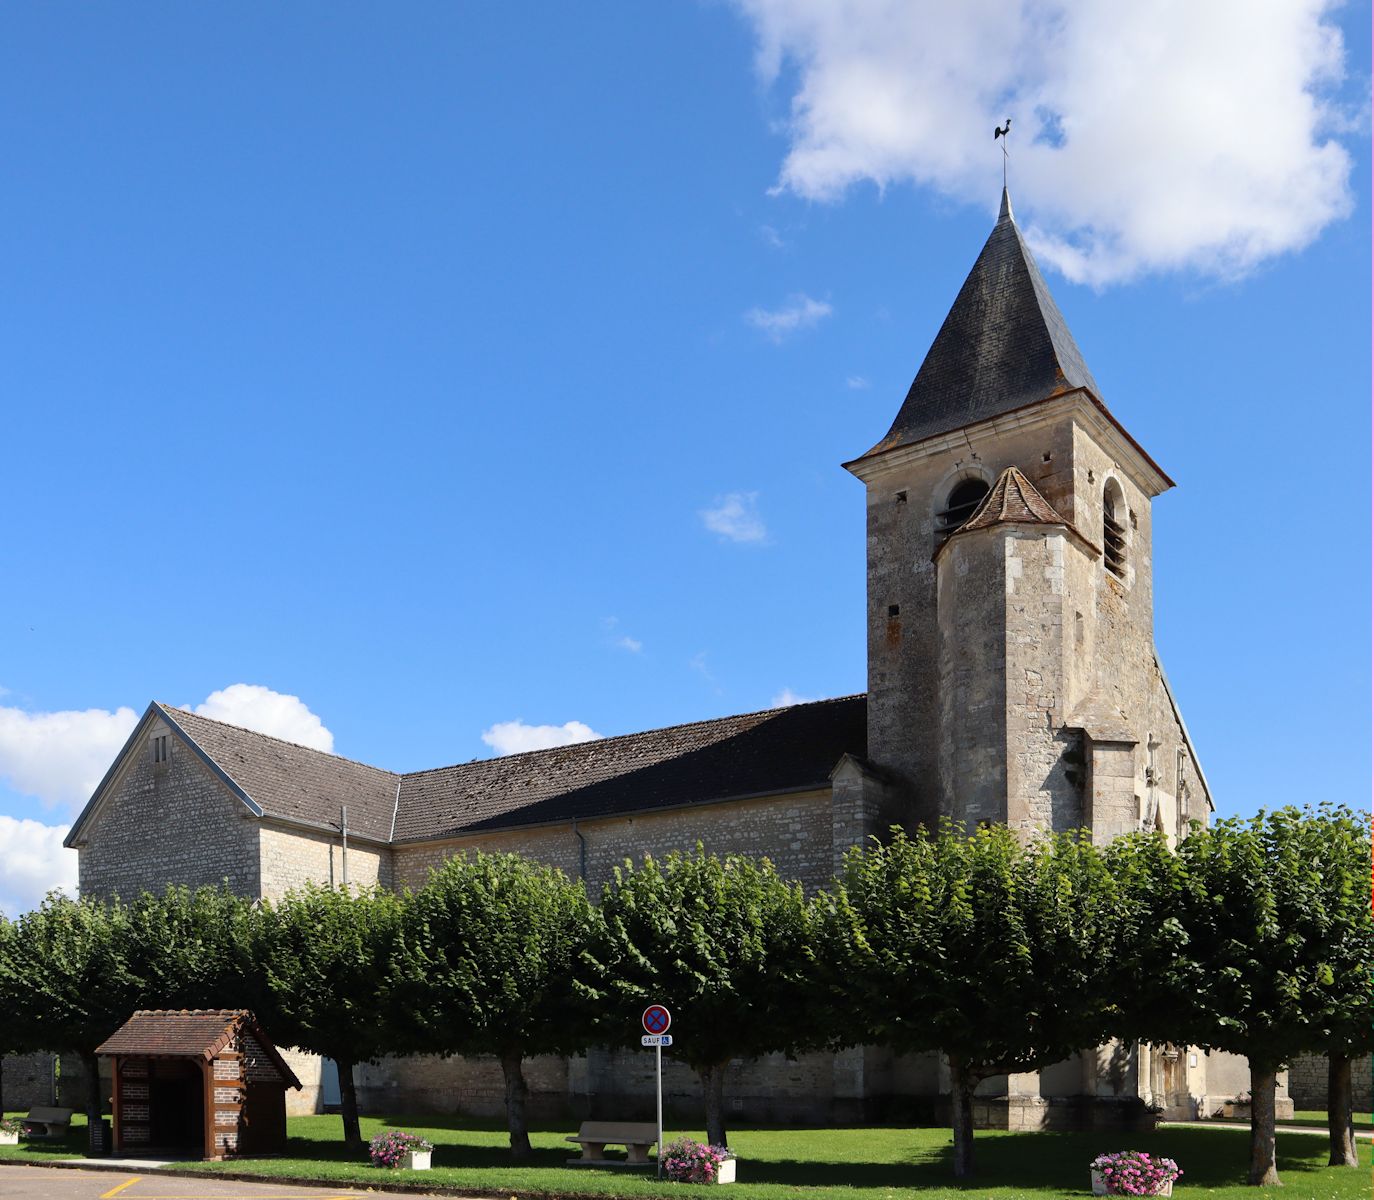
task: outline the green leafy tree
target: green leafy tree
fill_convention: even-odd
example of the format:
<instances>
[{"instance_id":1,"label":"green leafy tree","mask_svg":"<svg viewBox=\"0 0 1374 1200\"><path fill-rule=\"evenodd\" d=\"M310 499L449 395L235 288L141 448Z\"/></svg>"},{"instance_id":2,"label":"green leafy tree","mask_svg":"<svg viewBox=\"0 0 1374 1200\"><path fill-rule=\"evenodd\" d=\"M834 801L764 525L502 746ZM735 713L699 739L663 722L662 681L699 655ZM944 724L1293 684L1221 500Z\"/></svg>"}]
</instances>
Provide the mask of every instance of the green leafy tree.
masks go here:
<instances>
[{"instance_id":1,"label":"green leafy tree","mask_svg":"<svg viewBox=\"0 0 1374 1200\"><path fill-rule=\"evenodd\" d=\"M146 892L125 906L122 953L127 971L139 981L140 1007L159 1009L230 1008L258 1009L264 998L263 981L253 962L251 938L252 905L226 886L193 888L170 886L160 895Z\"/></svg>"},{"instance_id":2,"label":"green leafy tree","mask_svg":"<svg viewBox=\"0 0 1374 1200\"><path fill-rule=\"evenodd\" d=\"M1374 977L1374 913L1371 909L1371 857L1370 814L1356 814L1346 809L1323 810L1317 832L1325 847L1319 859L1327 900L1330 937L1327 943L1333 982L1323 998L1331 1018L1323 1047L1328 1059L1328 1124L1330 1140L1330 1165L1359 1166L1353 1119L1352 1061L1374 1052L1374 1026L1371 1022L1371 981Z\"/></svg>"},{"instance_id":3,"label":"green leafy tree","mask_svg":"<svg viewBox=\"0 0 1374 1200\"><path fill-rule=\"evenodd\" d=\"M0 974L0 1008L8 1021L26 1028L24 1049L68 1050L80 1056L89 1078L88 1116L92 1123L98 1121L102 1110L96 1049L140 1006L142 982L127 966L128 913L117 901L108 904L91 899L73 900L53 892L36 908L18 916L5 941L4 971Z\"/></svg>"},{"instance_id":4,"label":"green leafy tree","mask_svg":"<svg viewBox=\"0 0 1374 1200\"><path fill-rule=\"evenodd\" d=\"M891 844L856 848L847 855L842 889L820 899L822 935L817 942L829 976L838 981L857 1034L902 1053L942 1050L950 1067L955 1176L965 1178L973 1174L972 1094L981 1081L991 1076L1037 1070L1103 1041L1113 1015L1101 985L1102 962L1111 949L1116 908L1114 883L1100 854L1085 837L1058 835L1023 843L1006 826L982 827L970 836L946 824L937 834L895 832Z\"/></svg>"},{"instance_id":5,"label":"green leafy tree","mask_svg":"<svg viewBox=\"0 0 1374 1200\"><path fill-rule=\"evenodd\" d=\"M598 940L599 918L580 881L572 881L557 870L513 854L478 854L453 857L432 873L424 887L407 898L404 908L404 949L397 1003L417 1037L411 1048L428 1053L496 1056L502 1068L511 1152L517 1161L531 1154L526 1115L527 1086L523 1075L523 1060L540 1054L579 1054L595 1039L598 971L587 950Z\"/></svg>"},{"instance_id":6,"label":"green leafy tree","mask_svg":"<svg viewBox=\"0 0 1374 1200\"><path fill-rule=\"evenodd\" d=\"M714 1144L727 1145L723 1100L724 1077L729 1061L777 1052L793 1053L829 1041L829 1035L805 1001L811 993L810 910L799 886L782 880L768 859L708 855L699 843L693 854L673 853L661 860L646 856L641 865L617 868L600 904L608 935L606 956L611 997L605 1027L609 1041L638 1040L640 1012L647 1003L664 1003L673 1014L674 1053L699 1073L703 1088L708 1138Z\"/></svg>"},{"instance_id":7,"label":"green leafy tree","mask_svg":"<svg viewBox=\"0 0 1374 1200\"><path fill-rule=\"evenodd\" d=\"M396 1048L398 1033L390 1020L389 997L401 929L401 899L386 890L333 888L307 884L301 891L288 893L276 906L264 901L253 924L253 953L264 980L263 1022L278 1041L333 1059L338 1068L344 1140L355 1149L362 1146L354 1073L356 1064L373 1061Z\"/></svg>"},{"instance_id":8,"label":"green leafy tree","mask_svg":"<svg viewBox=\"0 0 1374 1200\"><path fill-rule=\"evenodd\" d=\"M1334 1030L1352 1030L1352 1017L1363 1003L1367 1022L1369 981L1357 965L1361 952L1350 938L1351 910L1359 901L1351 848L1336 850L1354 836L1347 817L1333 811L1290 808L1246 818L1228 818L1208 829L1196 824L1173 855L1161 849L1162 838L1131 838L1113 847L1113 857L1133 896L1133 926L1138 932L1113 988L1127 1004L1122 1023L1145 1041L1182 1042L1247 1056L1251 1073L1251 1141L1248 1180L1253 1185L1278 1185L1275 1151L1275 1098L1278 1071L1300 1053L1330 1049ZM1363 896L1368 897L1368 859L1364 859Z\"/></svg>"}]
</instances>

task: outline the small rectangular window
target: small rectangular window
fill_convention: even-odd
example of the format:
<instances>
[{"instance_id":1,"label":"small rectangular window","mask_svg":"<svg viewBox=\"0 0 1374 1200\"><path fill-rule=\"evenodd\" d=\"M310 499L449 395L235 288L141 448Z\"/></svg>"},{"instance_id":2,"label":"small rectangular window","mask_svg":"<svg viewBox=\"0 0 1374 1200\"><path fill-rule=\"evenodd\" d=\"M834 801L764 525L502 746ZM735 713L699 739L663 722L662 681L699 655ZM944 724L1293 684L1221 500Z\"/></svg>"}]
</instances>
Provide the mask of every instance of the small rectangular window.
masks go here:
<instances>
[{"instance_id":1,"label":"small rectangular window","mask_svg":"<svg viewBox=\"0 0 1374 1200\"><path fill-rule=\"evenodd\" d=\"M900 613L900 605L893 604L888 606L888 615L889 619L894 619L899 617Z\"/></svg>"},{"instance_id":2,"label":"small rectangular window","mask_svg":"<svg viewBox=\"0 0 1374 1200\"><path fill-rule=\"evenodd\" d=\"M155 764L166 764L169 759L168 735L155 735L152 740L153 758Z\"/></svg>"}]
</instances>

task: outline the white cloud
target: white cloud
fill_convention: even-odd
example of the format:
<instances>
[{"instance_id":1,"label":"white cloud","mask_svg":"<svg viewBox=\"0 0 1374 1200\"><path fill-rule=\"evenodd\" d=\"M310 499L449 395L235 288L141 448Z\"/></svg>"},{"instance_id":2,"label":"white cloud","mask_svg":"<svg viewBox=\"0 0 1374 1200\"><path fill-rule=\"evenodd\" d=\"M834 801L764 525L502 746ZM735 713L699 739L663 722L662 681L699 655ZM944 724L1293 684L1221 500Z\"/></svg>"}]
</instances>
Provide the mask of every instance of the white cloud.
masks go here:
<instances>
[{"instance_id":1,"label":"white cloud","mask_svg":"<svg viewBox=\"0 0 1374 1200\"><path fill-rule=\"evenodd\" d=\"M810 702L815 698L798 694L789 687L785 687L773 697L769 705L770 708L782 708Z\"/></svg>"},{"instance_id":2,"label":"white cloud","mask_svg":"<svg viewBox=\"0 0 1374 1200\"><path fill-rule=\"evenodd\" d=\"M855 375L849 376L846 380L846 386L851 390L867 390L870 386L870 381L864 376Z\"/></svg>"},{"instance_id":3,"label":"white cloud","mask_svg":"<svg viewBox=\"0 0 1374 1200\"><path fill-rule=\"evenodd\" d=\"M32 713L16 707L0 707L0 777L15 791L38 798L46 809L61 806L74 815L86 802L136 724L139 716L132 708L121 707L114 711L97 709Z\"/></svg>"},{"instance_id":4,"label":"white cloud","mask_svg":"<svg viewBox=\"0 0 1374 1200\"><path fill-rule=\"evenodd\" d=\"M50 826L34 820L0 815L0 845L4 845L4 853L0 857L0 910L11 918L36 906L51 889L61 889L74 897L77 890L77 852L63 847L62 842L70 827L66 825Z\"/></svg>"},{"instance_id":5,"label":"white cloud","mask_svg":"<svg viewBox=\"0 0 1374 1200\"><path fill-rule=\"evenodd\" d=\"M628 635L620 636L616 641L616 645L621 648L631 653L637 654L641 652L643 648L643 643L639 640Z\"/></svg>"},{"instance_id":6,"label":"white cloud","mask_svg":"<svg viewBox=\"0 0 1374 1200\"><path fill-rule=\"evenodd\" d=\"M768 532L757 508L758 492L733 492L716 498L714 507L702 510L699 514L706 528L726 539L738 543L758 543L764 541Z\"/></svg>"},{"instance_id":7,"label":"white cloud","mask_svg":"<svg viewBox=\"0 0 1374 1200\"><path fill-rule=\"evenodd\" d=\"M130 708L32 712L16 707L0 706L0 779L15 791L39 799L47 810L60 806L74 816L89 798L138 722L139 714ZM333 735L298 698L255 685L235 684L213 693L194 712L327 751L333 751Z\"/></svg>"},{"instance_id":8,"label":"white cloud","mask_svg":"<svg viewBox=\"0 0 1374 1200\"><path fill-rule=\"evenodd\" d=\"M798 293L788 298L787 303L775 310L753 308L744 314L745 321L766 334L772 340L779 343L792 334L804 329L813 328L833 311L830 304L816 300L804 294Z\"/></svg>"},{"instance_id":9,"label":"white cloud","mask_svg":"<svg viewBox=\"0 0 1374 1200\"><path fill-rule=\"evenodd\" d=\"M562 725L530 725L519 719L494 724L481 734L482 741L495 750L499 756L597 740L603 736L581 721L569 721Z\"/></svg>"},{"instance_id":10,"label":"white cloud","mask_svg":"<svg viewBox=\"0 0 1374 1200\"><path fill-rule=\"evenodd\" d=\"M279 693L261 685L237 683L210 694L204 703L195 706L193 711L199 715L222 721L329 753L333 753L334 735L298 696Z\"/></svg>"},{"instance_id":11,"label":"white cloud","mask_svg":"<svg viewBox=\"0 0 1374 1200\"><path fill-rule=\"evenodd\" d=\"M770 225L765 224L760 227L760 235L766 244L773 249L785 249L786 243L777 230Z\"/></svg>"},{"instance_id":12,"label":"white cloud","mask_svg":"<svg viewBox=\"0 0 1374 1200\"><path fill-rule=\"evenodd\" d=\"M1012 115L1011 188L1037 253L1072 279L1102 286L1144 273L1185 270L1232 278L1279 254L1300 249L1351 209L1351 154L1335 139L1351 128L1350 109L1333 96L1346 68L1341 33L1328 19L1334 0L1146 0L1124 5L1092 0L968 0L952 5L940 0L734 0L756 30L759 70L766 80L797 79L787 130L790 143L777 186L806 198L834 201L859 180L885 186L906 180L991 209L996 201L1003 159L992 128Z\"/></svg>"}]
</instances>

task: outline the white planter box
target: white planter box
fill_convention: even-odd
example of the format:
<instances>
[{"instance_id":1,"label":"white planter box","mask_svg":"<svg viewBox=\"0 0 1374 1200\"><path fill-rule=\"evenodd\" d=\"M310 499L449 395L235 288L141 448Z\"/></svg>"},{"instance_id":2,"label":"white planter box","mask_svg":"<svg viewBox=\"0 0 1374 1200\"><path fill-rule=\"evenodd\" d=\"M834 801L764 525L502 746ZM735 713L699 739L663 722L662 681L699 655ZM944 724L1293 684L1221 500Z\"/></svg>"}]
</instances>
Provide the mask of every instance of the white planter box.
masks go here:
<instances>
[{"instance_id":1,"label":"white planter box","mask_svg":"<svg viewBox=\"0 0 1374 1200\"><path fill-rule=\"evenodd\" d=\"M730 1158L722 1161L719 1165L715 1182L719 1184L727 1184L736 1182L736 1159Z\"/></svg>"},{"instance_id":2,"label":"white planter box","mask_svg":"<svg viewBox=\"0 0 1374 1200\"><path fill-rule=\"evenodd\" d=\"M405 1152L402 1164L405 1169L412 1170L427 1170L431 1169L432 1150L411 1150Z\"/></svg>"},{"instance_id":3,"label":"white planter box","mask_svg":"<svg viewBox=\"0 0 1374 1200\"><path fill-rule=\"evenodd\" d=\"M1090 1169L1092 1194L1098 1196L1108 1194L1106 1183L1102 1175L1098 1170ZM1173 1183L1169 1180L1155 1195L1172 1197Z\"/></svg>"},{"instance_id":4,"label":"white planter box","mask_svg":"<svg viewBox=\"0 0 1374 1200\"><path fill-rule=\"evenodd\" d=\"M0 1145L17 1145L19 1142L19 1131L9 1132L0 1131Z\"/></svg>"}]
</instances>

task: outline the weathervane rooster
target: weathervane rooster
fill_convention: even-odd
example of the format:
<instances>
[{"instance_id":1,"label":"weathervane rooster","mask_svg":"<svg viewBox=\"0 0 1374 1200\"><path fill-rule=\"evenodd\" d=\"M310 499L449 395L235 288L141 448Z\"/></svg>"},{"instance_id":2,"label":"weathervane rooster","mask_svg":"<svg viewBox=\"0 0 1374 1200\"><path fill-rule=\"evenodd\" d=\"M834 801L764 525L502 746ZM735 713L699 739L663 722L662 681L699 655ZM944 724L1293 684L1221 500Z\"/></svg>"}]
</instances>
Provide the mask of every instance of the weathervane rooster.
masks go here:
<instances>
[{"instance_id":1,"label":"weathervane rooster","mask_svg":"<svg viewBox=\"0 0 1374 1200\"><path fill-rule=\"evenodd\" d=\"M1003 171L1004 190L1007 183L1007 167L1009 134L1012 120L1009 116L1002 127L995 127L994 138L995 144L998 139L1002 139L1002 151L1004 156Z\"/></svg>"}]
</instances>

